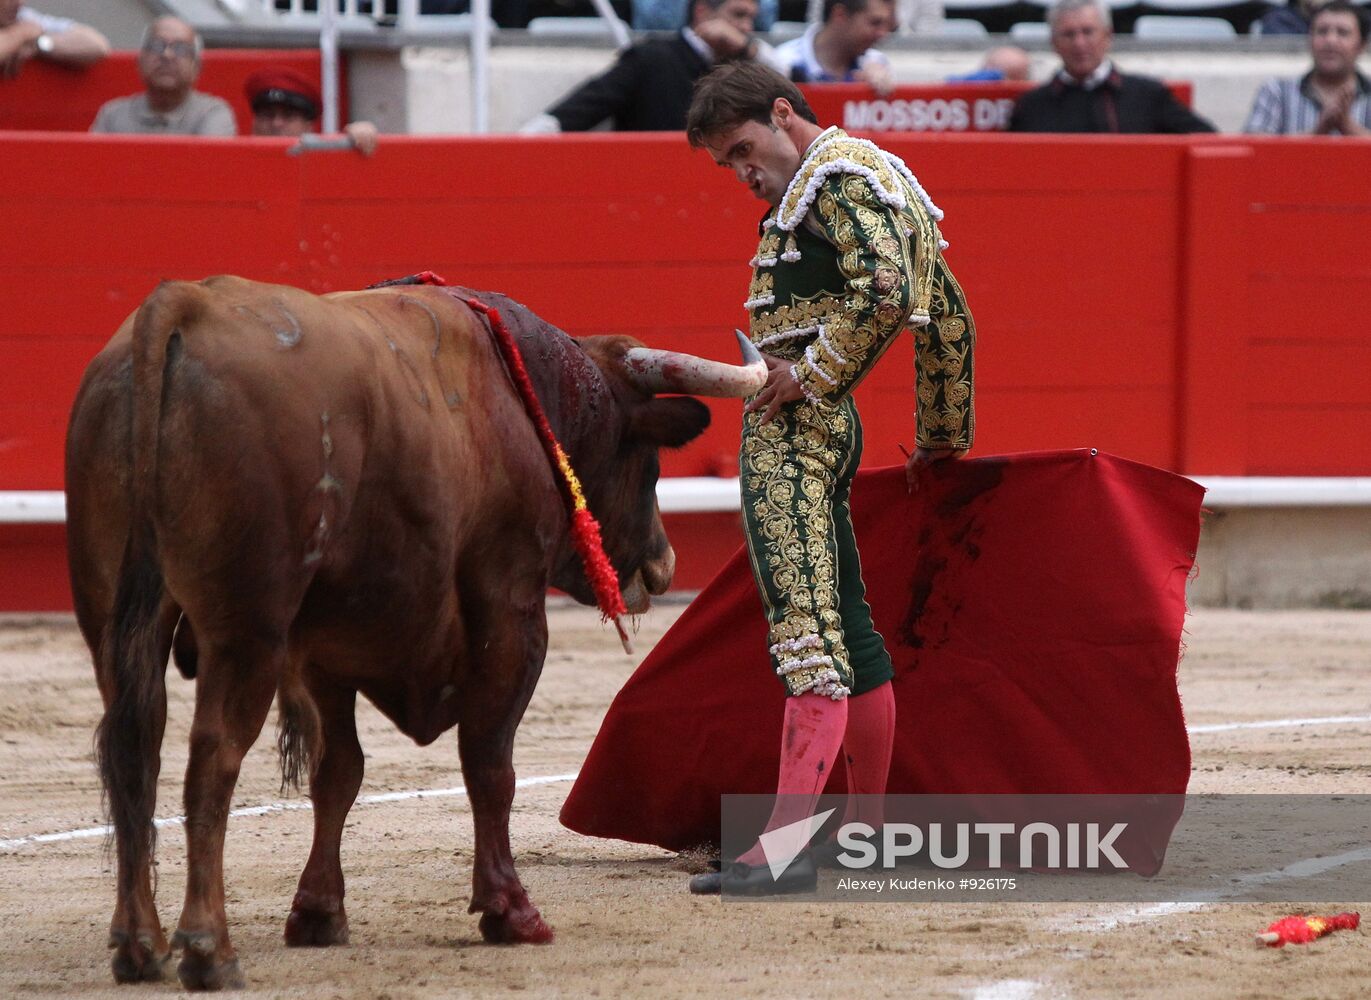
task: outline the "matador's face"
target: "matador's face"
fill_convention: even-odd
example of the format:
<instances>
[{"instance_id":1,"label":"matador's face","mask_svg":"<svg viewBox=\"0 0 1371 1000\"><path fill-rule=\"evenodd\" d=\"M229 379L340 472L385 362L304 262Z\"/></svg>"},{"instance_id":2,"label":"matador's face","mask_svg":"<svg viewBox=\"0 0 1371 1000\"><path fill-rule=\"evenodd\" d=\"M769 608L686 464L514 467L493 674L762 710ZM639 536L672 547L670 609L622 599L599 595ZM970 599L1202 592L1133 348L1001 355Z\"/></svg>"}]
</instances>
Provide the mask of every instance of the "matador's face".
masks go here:
<instances>
[{"instance_id":1,"label":"matador's face","mask_svg":"<svg viewBox=\"0 0 1371 1000\"><path fill-rule=\"evenodd\" d=\"M773 205L779 204L788 185L797 172L802 161L802 153L788 131L777 121L775 113L767 125L756 121L748 121L708 137L705 146L719 166L732 170L739 181L749 188L754 196ZM785 103L785 110L791 114L789 103Z\"/></svg>"}]
</instances>

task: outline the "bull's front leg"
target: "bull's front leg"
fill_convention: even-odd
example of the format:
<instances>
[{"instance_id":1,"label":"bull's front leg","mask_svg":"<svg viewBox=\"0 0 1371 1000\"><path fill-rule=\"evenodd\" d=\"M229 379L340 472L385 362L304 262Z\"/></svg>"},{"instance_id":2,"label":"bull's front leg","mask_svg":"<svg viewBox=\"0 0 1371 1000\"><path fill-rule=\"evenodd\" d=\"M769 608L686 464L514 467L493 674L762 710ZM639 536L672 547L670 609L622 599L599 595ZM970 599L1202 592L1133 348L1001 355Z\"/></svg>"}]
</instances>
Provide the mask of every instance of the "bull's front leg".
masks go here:
<instances>
[{"instance_id":1,"label":"bull's front leg","mask_svg":"<svg viewBox=\"0 0 1371 1000\"><path fill-rule=\"evenodd\" d=\"M354 803L363 778L364 758L358 739L355 721L356 691L317 681L309 686L320 714L323 730L323 754L309 782L314 814L314 838L310 855L300 880L284 932L287 946L324 946L348 943L348 925L344 902L344 881L340 860L341 839L347 814Z\"/></svg>"},{"instance_id":2,"label":"bull's front leg","mask_svg":"<svg viewBox=\"0 0 1371 1000\"><path fill-rule=\"evenodd\" d=\"M515 781L512 759L514 736L541 670L547 647L546 617L541 599L512 613L508 605L493 613L476 616L473 620L491 625L473 630L472 655L468 676L474 678L465 694L458 736L462 768L472 806L475 830L475 853L471 913L482 913L479 926L484 939L491 943L547 943L553 940L553 931L530 900L516 872L509 837L509 821Z\"/></svg>"}]
</instances>

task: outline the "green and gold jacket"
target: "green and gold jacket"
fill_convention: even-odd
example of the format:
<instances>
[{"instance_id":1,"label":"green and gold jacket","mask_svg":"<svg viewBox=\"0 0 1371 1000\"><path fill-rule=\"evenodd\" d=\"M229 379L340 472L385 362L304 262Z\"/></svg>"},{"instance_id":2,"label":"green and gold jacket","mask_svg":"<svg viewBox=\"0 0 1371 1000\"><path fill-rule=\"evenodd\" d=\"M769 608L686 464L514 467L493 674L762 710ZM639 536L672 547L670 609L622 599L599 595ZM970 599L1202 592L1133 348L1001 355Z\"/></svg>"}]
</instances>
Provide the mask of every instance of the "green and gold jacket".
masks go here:
<instances>
[{"instance_id":1,"label":"green and gold jacket","mask_svg":"<svg viewBox=\"0 0 1371 1000\"><path fill-rule=\"evenodd\" d=\"M906 326L914 327L918 428L916 441L920 447L969 449L974 436L974 323L958 283L942 257L943 243L937 223L943 216L902 161L871 143L830 127L814 141L776 209L763 220L746 308L751 312L750 339L762 351L794 362L792 372L810 402L836 404L852 391Z\"/></svg>"}]
</instances>

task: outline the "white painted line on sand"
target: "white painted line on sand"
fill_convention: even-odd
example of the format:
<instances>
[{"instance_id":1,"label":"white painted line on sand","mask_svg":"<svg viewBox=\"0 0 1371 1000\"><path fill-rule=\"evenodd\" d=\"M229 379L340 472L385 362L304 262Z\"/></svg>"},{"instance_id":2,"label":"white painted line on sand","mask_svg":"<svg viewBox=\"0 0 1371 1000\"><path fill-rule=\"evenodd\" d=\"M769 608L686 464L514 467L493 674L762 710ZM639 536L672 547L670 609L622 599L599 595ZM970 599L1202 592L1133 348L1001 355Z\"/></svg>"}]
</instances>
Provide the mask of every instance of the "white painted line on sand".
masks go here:
<instances>
[{"instance_id":1,"label":"white painted line on sand","mask_svg":"<svg viewBox=\"0 0 1371 1000\"><path fill-rule=\"evenodd\" d=\"M1354 716L1343 716L1271 720L1218 724L1196 725L1187 726L1187 730L1191 735L1253 729L1285 728L1318 725L1350 724L1371 722L1371 715L1358 715Z\"/></svg>"},{"instance_id":2,"label":"white painted line on sand","mask_svg":"<svg viewBox=\"0 0 1371 1000\"><path fill-rule=\"evenodd\" d=\"M0 852L8 852L29 845L106 837L113 829L106 825L17 838L0 841ZM468 791L463 785L447 788L423 789L375 794L359 797L355 805L369 805L409 800L465 796ZM257 816L294 811L312 810L312 803L307 800L278 802L232 810L228 815L232 818ZM574 773L532 777L515 780L515 787L520 788L571 781L578 776ZM184 825L185 817L180 815L154 819L154 824L158 829Z\"/></svg>"},{"instance_id":3,"label":"white painted line on sand","mask_svg":"<svg viewBox=\"0 0 1371 1000\"><path fill-rule=\"evenodd\" d=\"M1036 995L1043 985L1037 981L1021 979L1012 979L988 983L974 988L968 994L971 1000L1029 1000Z\"/></svg>"},{"instance_id":4,"label":"white painted line on sand","mask_svg":"<svg viewBox=\"0 0 1371 1000\"><path fill-rule=\"evenodd\" d=\"M1365 847L1332 856L1311 858L1291 863L1281 869L1236 877L1230 887L1216 893L1221 898L1239 895L1251 888L1285 880L1289 878L1305 878L1321 874L1351 864L1371 861L1371 847Z\"/></svg>"},{"instance_id":5,"label":"white painted line on sand","mask_svg":"<svg viewBox=\"0 0 1371 1000\"><path fill-rule=\"evenodd\" d=\"M1107 932L1123 926L1141 923L1175 914L1199 911L1210 905L1240 896L1254 888L1287 880L1314 876L1348 865L1371 861L1371 848L1359 848L1338 855L1304 859L1292 863L1280 869L1240 876L1230 876L1224 888L1187 894L1184 900L1173 902L1162 902L1103 916L1066 917L1053 922L1053 929L1063 931Z\"/></svg>"},{"instance_id":6,"label":"white painted line on sand","mask_svg":"<svg viewBox=\"0 0 1371 1000\"><path fill-rule=\"evenodd\" d=\"M1351 724L1371 722L1371 715L1360 715L1272 720L1187 726L1188 733L1194 735L1248 729L1283 728L1318 725ZM0 852L9 852L26 845L104 837L111 831L107 825L4 840L0 840ZM366 805L425 798L435 798L465 795L465 788L460 786L446 789L429 789L377 794L358 798L357 804ZM239 809L231 812L230 817L258 816L273 813L312 809L308 801L291 801ZM521 779L516 782L516 787L572 781L576 774ZM156 827L178 826L184 823L184 816L173 816L154 820Z\"/></svg>"},{"instance_id":7,"label":"white painted line on sand","mask_svg":"<svg viewBox=\"0 0 1371 1000\"><path fill-rule=\"evenodd\" d=\"M1058 918L1050 923L1051 929L1061 932L1084 932L1103 933L1125 926L1146 922L1174 914L1201 911L1209 904L1197 902L1162 902L1101 916L1091 915L1081 915Z\"/></svg>"}]
</instances>

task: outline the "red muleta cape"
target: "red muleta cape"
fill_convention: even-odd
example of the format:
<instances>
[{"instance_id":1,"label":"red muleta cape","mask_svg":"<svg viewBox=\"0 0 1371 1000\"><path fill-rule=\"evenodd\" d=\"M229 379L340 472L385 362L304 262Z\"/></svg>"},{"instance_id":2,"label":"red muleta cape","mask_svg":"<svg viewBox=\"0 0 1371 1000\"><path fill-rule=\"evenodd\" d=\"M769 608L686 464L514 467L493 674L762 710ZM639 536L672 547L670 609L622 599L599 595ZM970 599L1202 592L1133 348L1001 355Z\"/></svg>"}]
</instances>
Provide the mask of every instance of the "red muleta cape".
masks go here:
<instances>
[{"instance_id":1,"label":"red muleta cape","mask_svg":"<svg viewBox=\"0 0 1371 1000\"><path fill-rule=\"evenodd\" d=\"M1191 757L1176 682L1187 582L1198 543L1203 487L1178 475L1085 449L945 461L931 466L914 495L907 494L902 466L861 472L852 492L852 509L872 612L894 661L898 726L888 790L892 793L1185 793ZM722 793L774 793L784 696L766 653L766 623L744 550L739 551L683 614L613 701L560 817L565 826L584 834L682 849L718 841ZM835 768L828 792L843 791L844 769Z\"/></svg>"}]
</instances>

